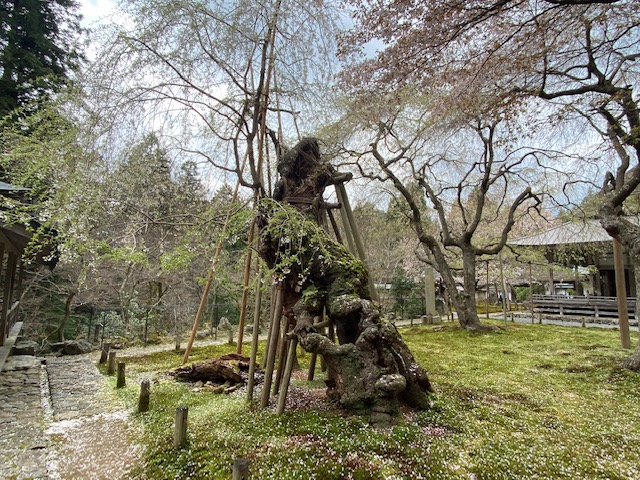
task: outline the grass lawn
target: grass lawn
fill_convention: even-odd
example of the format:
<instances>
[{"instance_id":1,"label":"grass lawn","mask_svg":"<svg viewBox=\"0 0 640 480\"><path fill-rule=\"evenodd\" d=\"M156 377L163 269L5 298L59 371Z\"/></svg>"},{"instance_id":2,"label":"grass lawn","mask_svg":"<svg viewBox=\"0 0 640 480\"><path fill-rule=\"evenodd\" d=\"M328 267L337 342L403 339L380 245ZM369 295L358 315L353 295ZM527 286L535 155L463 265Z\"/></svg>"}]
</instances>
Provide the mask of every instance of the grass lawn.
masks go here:
<instances>
[{"instance_id":1,"label":"grass lawn","mask_svg":"<svg viewBox=\"0 0 640 480\"><path fill-rule=\"evenodd\" d=\"M171 352L119 359L127 363L128 386L118 391L132 411L136 411L139 379L153 378L150 412L134 415L146 452L134 479L230 479L234 457L248 457L252 479L640 479L640 375L619 368L619 363L629 352L621 350L617 331L538 325L501 324L502 333L473 335L451 325L435 332L429 325L400 330L421 365L425 367L437 392L432 410L413 414L408 411L400 425L388 430L373 430L364 418L346 416L331 408L305 408L304 394L298 399L301 406L277 417L272 411L249 408L243 390L231 395L218 395L208 392L193 392L189 384L177 383L161 373L178 366L182 357ZM188 446L180 450L173 449L173 424L176 407L189 406ZM192 359L196 361L230 352L231 346L194 348ZM319 388L320 383L295 382L296 390ZM299 357L304 368L309 356Z\"/></svg>"}]
</instances>

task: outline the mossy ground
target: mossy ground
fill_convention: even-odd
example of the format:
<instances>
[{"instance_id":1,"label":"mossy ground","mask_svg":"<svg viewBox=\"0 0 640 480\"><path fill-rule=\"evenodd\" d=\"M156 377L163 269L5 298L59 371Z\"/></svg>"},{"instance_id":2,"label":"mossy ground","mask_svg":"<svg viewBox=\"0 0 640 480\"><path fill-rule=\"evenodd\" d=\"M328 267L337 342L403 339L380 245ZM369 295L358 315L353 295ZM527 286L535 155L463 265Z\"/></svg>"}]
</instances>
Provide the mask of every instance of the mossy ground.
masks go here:
<instances>
[{"instance_id":1,"label":"mossy ground","mask_svg":"<svg viewBox=\"0 0 640 480\"><path fill-rule=\"evenodd\" d=\"M629 353L621 349L616 331L537 325L502 324L502 333L473 335L451 325L438 332L427 326L401 330L406 341L420 363L426 368L438 393L432 410L406 416L401 424L389 430L375 431L362 418L345 416L328 410L299 409L277 417L271 410L262 411L249 408L241 391L236 397L193 391L188 386L155 374L178 366L182 357L170 352L126 359L129 386L119 391L133 412L137 406L138 378L160 378L152 387L151 412L133 415L141 428L141 441L147 448L135 479L230 479L232 462L237 457L249 458L252 478L265 479L640 479L640 375L621 369L618 364ZM180 451L172 447L174 412L179 405L189 405L188 445ZM229 353L231 346L194 349L193 361ZM300 359L303 368L309 356Z\"/></svg>"}]
</instances>

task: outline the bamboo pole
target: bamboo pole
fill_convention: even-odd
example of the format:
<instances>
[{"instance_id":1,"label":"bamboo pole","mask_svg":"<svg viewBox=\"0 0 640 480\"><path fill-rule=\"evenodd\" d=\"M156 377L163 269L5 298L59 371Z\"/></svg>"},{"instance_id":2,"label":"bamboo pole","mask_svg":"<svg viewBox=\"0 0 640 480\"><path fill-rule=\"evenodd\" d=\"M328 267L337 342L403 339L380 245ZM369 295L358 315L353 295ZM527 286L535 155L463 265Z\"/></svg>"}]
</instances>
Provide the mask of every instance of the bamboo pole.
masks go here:
<instances>
[{"instance_id":1,"label":"bamboo pole","mask_svg":"<svg viewBox=\"0 0 640 480\"><path fill-rule=\"evenodd\" d=\"M265 376L262 389L261 402L261 407L263 408L267 407L269 400L275 361L276 352L279 336L280 324L280 320L282 316L284 297L284 284L280 283L278 286L273 318L272 319L273 326L270 341L268 345L268 352L265 370Z\"/></svg>"}]
</instances>

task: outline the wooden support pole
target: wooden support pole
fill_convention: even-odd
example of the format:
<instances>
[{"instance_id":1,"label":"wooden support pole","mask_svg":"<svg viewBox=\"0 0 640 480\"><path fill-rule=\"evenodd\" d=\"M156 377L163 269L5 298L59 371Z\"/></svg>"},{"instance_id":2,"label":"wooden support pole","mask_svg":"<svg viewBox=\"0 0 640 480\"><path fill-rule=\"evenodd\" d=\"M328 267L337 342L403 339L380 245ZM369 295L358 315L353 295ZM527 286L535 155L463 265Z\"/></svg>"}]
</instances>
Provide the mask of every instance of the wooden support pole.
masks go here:
<instances>
[{"instance_id":1,"label":"wooden support pole","mask_svg":"<svg viewBox=\"0 0 640 480\"><path fill-rule=\"evenodd\" d=\"M252 403L255 380L255 374L258 348L259 344L259 336L260 316L262 297L262 289L261 287L262 273L259 261L258 262L257 282L255 296L255 302L253 326L252 339L252 344L249 367L247 391L247 401Z\"/></svg>"},{"instance_id":2,"label":"wooden support pole","mask_svg":"<svg viewBox=\"0 0 640 480\"><path fill-rule=\"evenodd\" d=\"M238 330L238 341L236 351L237 355L242 353L242 347L246 314L247 309L249 286L251 274L252 253L252 249L254 241L256 220L256 216L251 224L248 237L248 241L243 279L243 287Z\"/></svg>"},{"instance_id":3,"label":"wooden support pole","mask_svg":"<svg viewBox=\"0 0 640 480\"><path fill-rule=\"evenodd\" d=\"M187 364L196 335L200 320L206 307L209 292L214 279L219 258L224 245L224 240L232 214L231 207L227 212L225 222L222 228L221 236L217 244L216 248L208 274L203 293L201 297L189 340L182 361L182 365ZM235 186L231 201L232 205L237 200L240 183L239 179ZM243 162L239 172L239 177L241 177L247 162L248 156L248 150L244 156Z\"/></svg>"},{"instance_id":4,"label":"wooden support pole","mask_svg":"<svg viewBox=\"0 0 640 480\"><path fill-rule=\"evenodd\" d=\"M317 360L317 355L315 352L311 354L310 359L310 363L309 367L307 380L309 381L313 381L314 379Z\"/></svg>"},{"instance_id":5,"label":"wooden support pole","mask_svg":"<svg viewBox=\"0 0 640 480\"><path fill-rule=\"evenodd\" d=\"M318 355L314 352L312 352L310 358L310 363L309 367L307 380L312 381L314 380L316 364ZM318 325L322 324L323 317L314 317L314 327L319 329ZM324 327L321 328L324 330Z\"/></svg>"},{"instance_id":6,"label":"wooden support pole","mask_svg":"<svg viewBox=\"0 0 640 480\"><path fill-rule=\"evenodd\" d=\"M115 374L116 370L116 360L117 352L113 351L110 351L108 355L108 362L107 375L111 375Z\"/></svg>"},{"instance_id":7,"label":"wooden support pole","mask_svg":"<svg viewBox=\"0 0 640 480\"><path fill-rule=\"evenodd\" d=\"M146 412L149 410L150 400L150 380L143 380L140 386L140 390L138 406L138 413Z\"/></svg>"},{"instance_id":8,"label":"wooden support pole","mask_svg":"<svg viewBox=\"0 0 640 480\"><path fill-rule=\"evenodd\" d=\"M284 411L288 389L289 387L292 370L298 344L297 337L294 336L289 342L289 349L281 387L280 392L278 397L277 410L278 415L282 414Z\"/></svg>"},{"instance_id":9,"label":"wooden support pole","mask_svg":"<svg viewBox=\"0 0 640 480\"><path fill-rule=\"evenodd\" d=\"M627 302L623 252L622 251L622 246L618 240L614 238L613 246L616 292L618 311L619 325L622 348L628 349L631 348L629 325L629 319Z\"/></svg>"},{"instance_id":10,"label":"wooden support pole","mask_svg":"<svg viewBox=\"0 0 640 480\"><path fill-rule=\"evenodd\" d=\"M123 362L118 362L117 373L117 382L116 386L117 388L121 388L125 386L126 385L125 370L125 363Z\"/></svg>"},{"instance_id":11,"label":"wooden support pole","mask_svg":"<svg viewBox=\"0 0 640 480\"><path fill-rule=\"evenodd\" d=\"M268 345L267 346L268 351L267 355L267 359L265 367L265 375L261 397L261 407L264 408L268 406L276 354L277 346L280 334L280 326L283 308L284 296L284 286L282 283L278 285L274 310L274 314L272 320L272 328L271 337Z\"/></svg>"},{"instance_id":12,"label":"wooden support pole","mask_svg":"<svg viewBox=\"0 0 640 480\"><path fill-rule=\"evenodd\" d=\"M344 200L342 192L344 191L344 188L339 188L339 186L344 186L341 184L336 184L335 187L337 198L341 206L340 213L341 218L344 232L344 236L347 241L347 246L350 252L355 255L357 254L355 244L346 212L344 209Z\"/></svg>"},{"instance_id":13,"label":"wooden support pole","mask_svg":"<svg viewBox=\"0 0 640 480\"><path fill-rule=\"evenodd\" d=\"M350 233L352 234L355 245L357 255L366 266L366 255L362 240L359 234L353 213L348 198L343 182L335 184L336 192L340 191L340 196L337 198L343 198L340 201L345 212L350 226ZM371 275L368 275L369 291L370 295L373 300L379 300Z\"/></svg>"},{"instance_id":14,"label":"wooden support pole","mask_svg":"<svg viewBox=\"0 0 640 480\"><path fill-rule=\"evenodd\" d=\"M181 406L176 409L175 417L174 440L174 448L180 448L185 445L187 437L187 428L188 406Z\"/></svg>"},{"instance_id":15,"label":"wooden support pole","mask_svg":"<svg viewBox=\"0 0 640 480\"><path fill-rule=\"evenodd\" d=\"M245 480L249 478L249 461L245 458L239 458L234 460L232 472L232 480Z\"/></svg>"},{"instance_id":16,"label":"wooden support pole","mask_svg":"<svg viewBox=\"0 0 640 480\"><path fill-rule=\"evenodd\" d=\"M267 361L268 355L268 346L270 345L273 329L273 319L275 315L275 310L276 302L278 294L277 292L278 288L276 285L272 285L270 299L270 311L269 315L270 321L269 321L267 337L266 345L267 345L262 363L262 369L266 368Z\"/></svg>"},{"instance_id":17,"label":"wooden support pole","mask_svg":"<svg viewBox=\"0 0 640 480\"><path fill-rule=\"evenodd\" d=\"M283 333L281 338L280 347L278 354L278 362L276 374L276 378L273 387L273 395L277 395L279 391L285 366L287 355L287 349L290 341L287 335L288 333L288 319L283 319L284 324L284 328L281 327Z\"/></svg>"},{"instance_id":18,"label":"wooden support pole","mask_svg":"<svg viewBox=\"0 0 640 480\"><path fill-rule=\"evenodd\" d=\"M101 348L101 355L99 361L100 364L103 364L107 362L108 357L111 345L111 343L109 342L103 342Z\"/></svg>"}]
</instances>

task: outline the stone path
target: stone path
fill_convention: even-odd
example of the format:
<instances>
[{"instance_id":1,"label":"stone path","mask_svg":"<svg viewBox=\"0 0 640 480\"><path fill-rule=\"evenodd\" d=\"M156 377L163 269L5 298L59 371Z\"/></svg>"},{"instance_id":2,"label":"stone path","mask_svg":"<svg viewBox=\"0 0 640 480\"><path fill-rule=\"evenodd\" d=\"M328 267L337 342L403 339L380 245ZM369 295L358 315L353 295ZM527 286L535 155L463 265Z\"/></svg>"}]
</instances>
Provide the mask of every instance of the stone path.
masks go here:
<instances>
[{"instance_id":1,"label":"stone path","mask_svg":"<svg viewBox=\"0 0 640 480\"><path fill-rule=\"evenodd\" d=\"M9 358L0 374L0 478L12 479L47 478L46 460L48 440L45 434L46 418L42 407L41 384L45 375L40 359L30 356L18 356Z\"/></svg>"},{"instance_id":2,"label":"stone path","mask_svg":"<svg viewBox=\"0 0 640 480\"><path fill-rule=\"evenodd\" d=\"M35 357L11 357L0 373L0 479L82 479L101 480L127 478L127 474L140 456L140 449L132 444L127 412L123 410L114 394L107 386L106 381L95 366L95 353L90 356L47 358L44 365Z\"/></svg>"}]
</instances>

